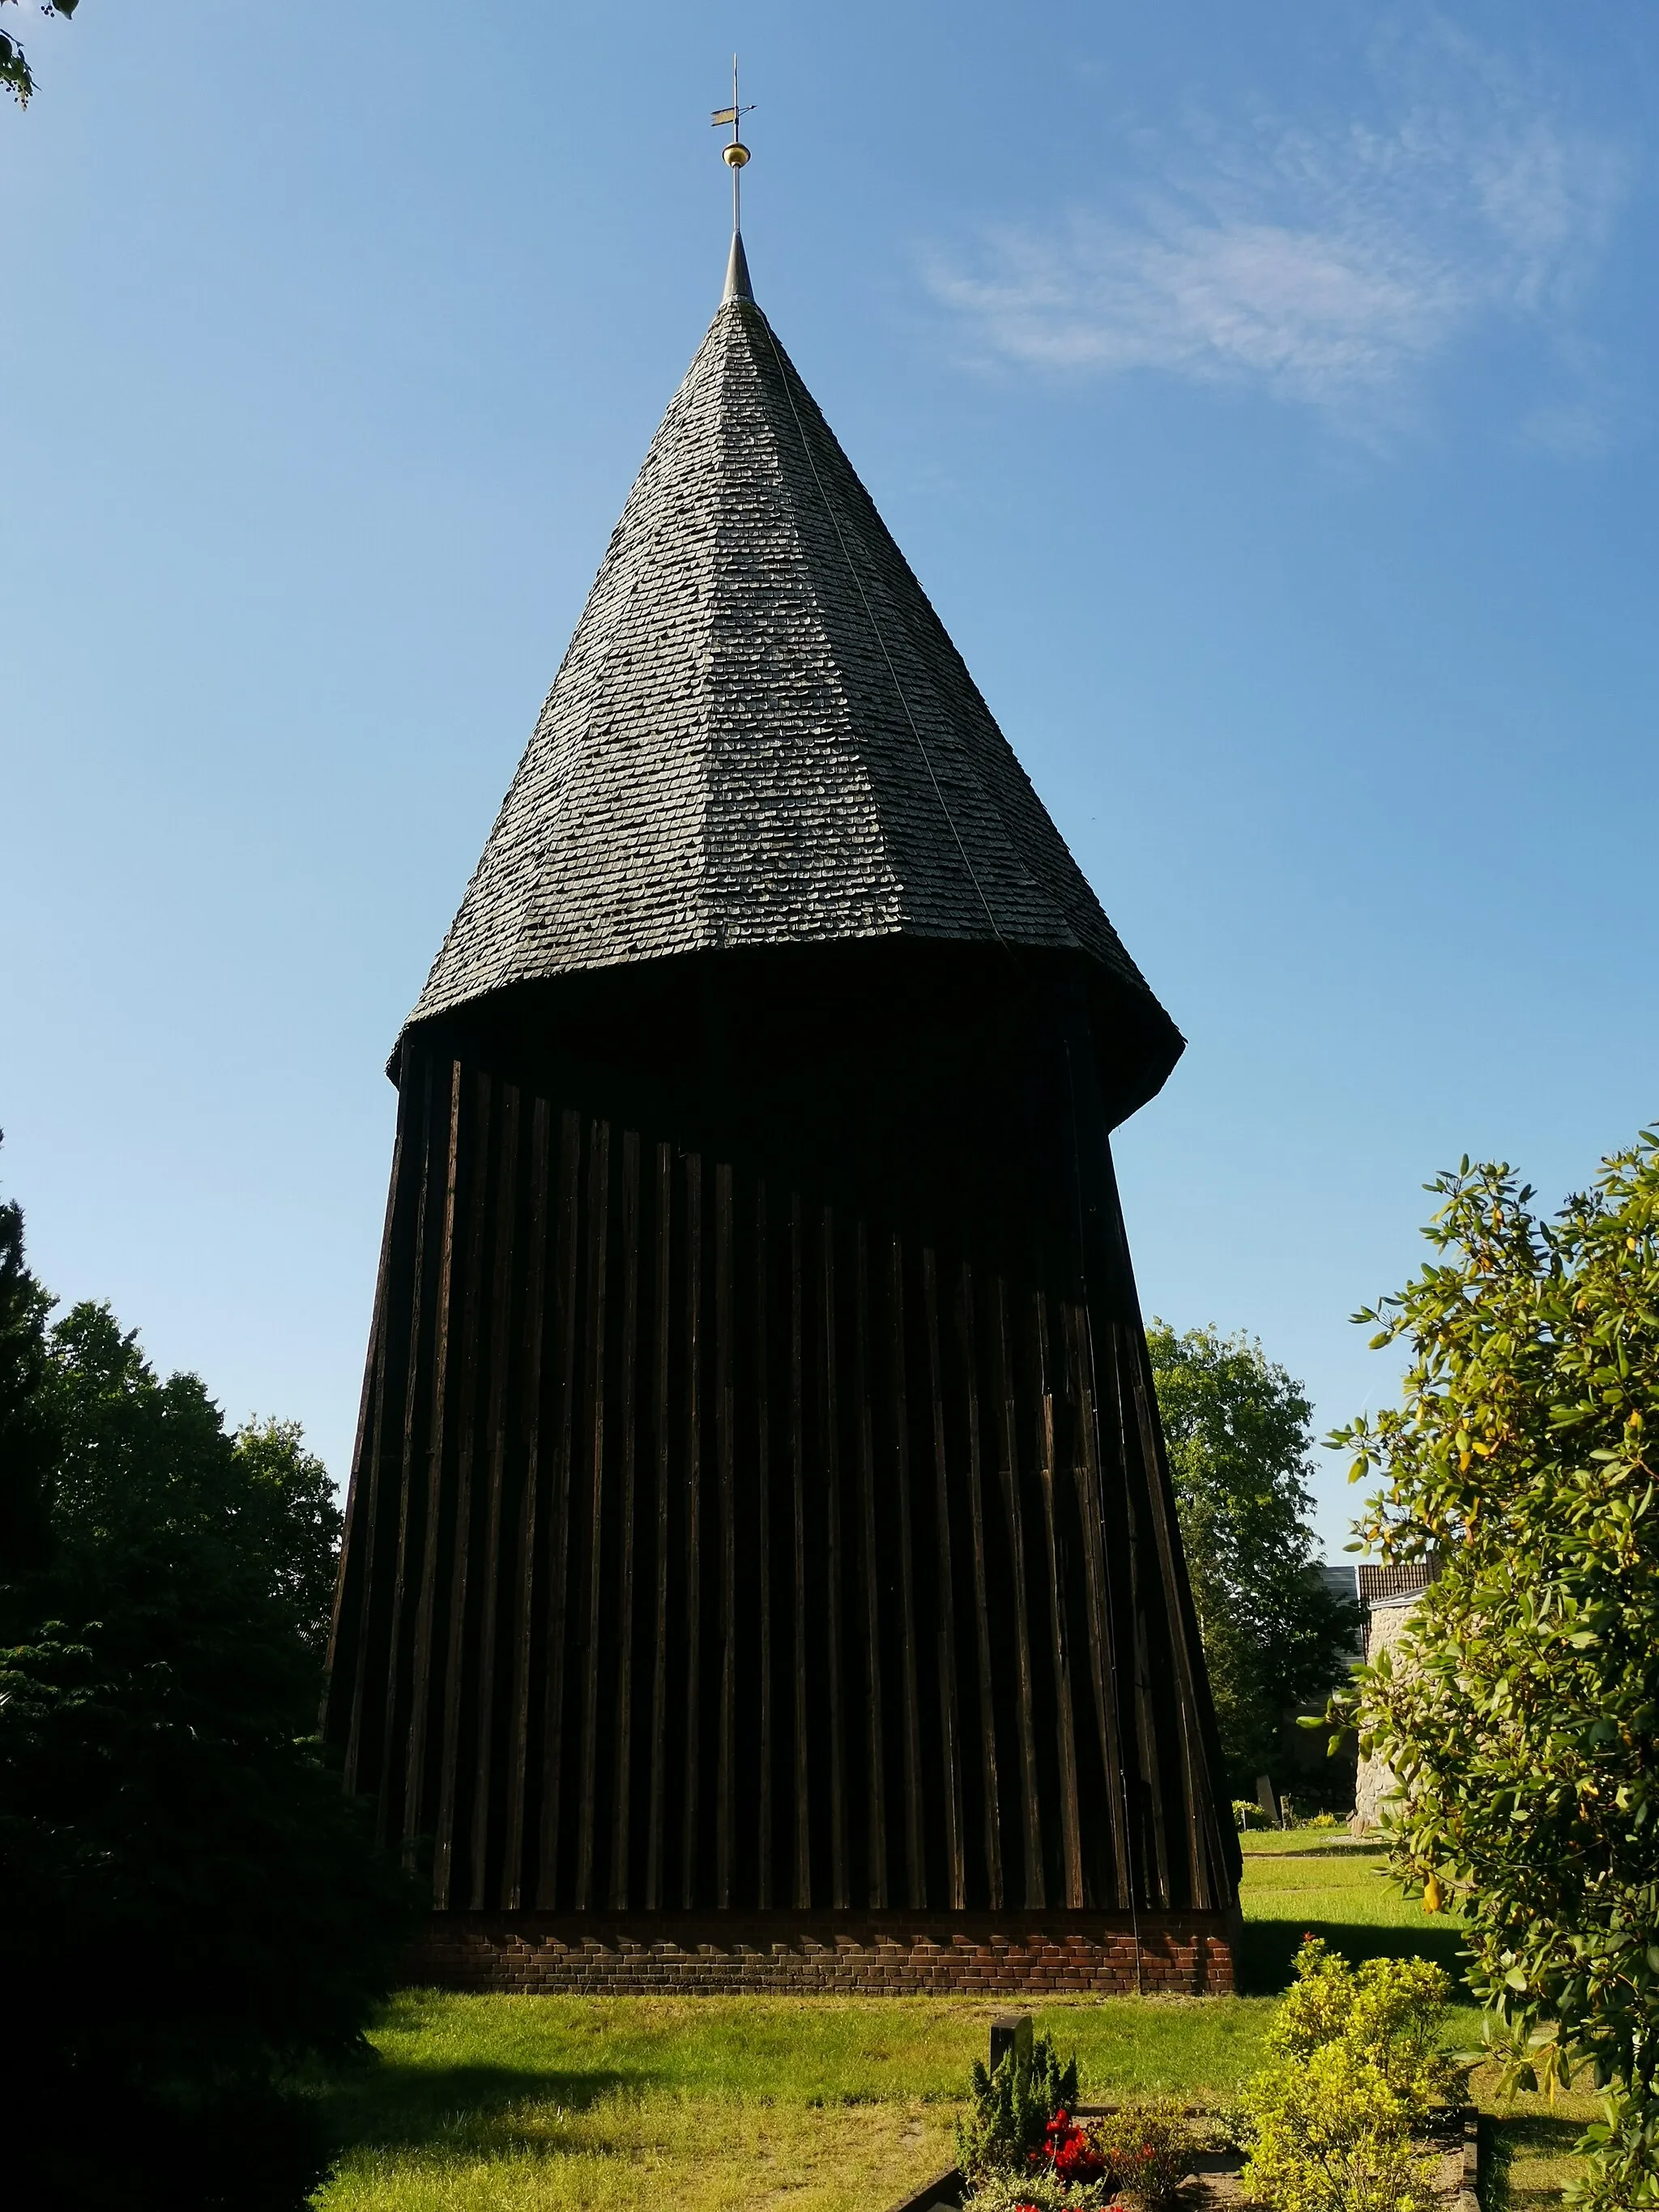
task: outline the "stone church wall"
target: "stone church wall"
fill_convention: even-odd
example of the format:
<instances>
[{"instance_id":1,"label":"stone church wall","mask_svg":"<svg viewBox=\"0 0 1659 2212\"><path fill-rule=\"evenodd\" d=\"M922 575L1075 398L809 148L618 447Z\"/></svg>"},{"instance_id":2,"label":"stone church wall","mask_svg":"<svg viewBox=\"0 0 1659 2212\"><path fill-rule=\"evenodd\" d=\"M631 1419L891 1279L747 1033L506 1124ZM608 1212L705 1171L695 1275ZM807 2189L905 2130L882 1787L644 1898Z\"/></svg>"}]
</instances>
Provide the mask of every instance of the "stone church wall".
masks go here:
<instances>
[{"instance_id":1,"label":"stone church wall","mask_svg":"<svg viewBox=\"0 0 1659 2212\"><path fill-rule=\"evenodd\" d=\"M1395 1777L1384 1761L1376 1758L1360 1757L1356 1777L1355 1810L1350 1826L1355 1834L1370 1831L1378 1826L1382 1802L1395 1790ZM1410 1618L1418 1592L1389 1602L1373 1604L1365 1629L1365 1658L1368 1664L1398 1641Z\"/></svg>"}]
</instances>

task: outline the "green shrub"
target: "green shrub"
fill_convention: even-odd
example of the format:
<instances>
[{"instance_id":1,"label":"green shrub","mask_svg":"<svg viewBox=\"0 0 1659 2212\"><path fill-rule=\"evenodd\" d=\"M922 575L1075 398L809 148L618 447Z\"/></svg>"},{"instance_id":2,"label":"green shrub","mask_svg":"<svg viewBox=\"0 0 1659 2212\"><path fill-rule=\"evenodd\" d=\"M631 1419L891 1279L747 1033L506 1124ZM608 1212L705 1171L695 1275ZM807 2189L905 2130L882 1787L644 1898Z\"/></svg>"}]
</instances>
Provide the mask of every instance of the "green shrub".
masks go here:
<instances>
[{"instance_id":1,"label":"green shrub","mask_svg":"<svg viewBox=\"0 0 1659 2212\"><path fill-rule=\"evenodd\" d=\"M1310 1828L1318 1830L1334 1830L1340 1825L1337 1815L1330 1812L1322 1812L1311 1817L1306 1824Z\"/></svg>"},{"instance_id":2,"label":"green shrub","mask_svg":"<svg viewBox=\"0 0 1659 2212\"><path fill-rule=\"evenodd\" d=\"M1311 1936L1303 1942L1295 1978L1265 2039L1270 2063L1246 2086L1240 2118L1240 2136L1249 2154L1242 2180L1247 2195L1277 2212L1426 2212L1431 2196L1431 2160L1413 2146L1413 2126L1455 2086L1456 2067L1440 2045L1449 1990L1449 1978L1438 1966L1417 1959L1373 1959L1356 1970Z\"/></svg>"},{"instance_id":3,"label":"green shrub","mask_svg":"<svg viewBox=\"0 0 1659 2212\"><path fill-rule=\"evenodd\" d=\"M971 2182L998 2173L1027 2174L1032 2159L1042 2152L1048 2127L1057 2113L1074 2107L1079 2094L1076 2056L1062 2068L1048 2037L1036 2037L1025 2051L1017 2045L1006 2052L993 2072L975 2060L971 2072L969 2108L957 2122L957 2162Z\"/></svg>"},{"instance_id":4,"label":"green shrub","mask_svg":"<svg viewBox=\"0 0 1659 2212\"><path fill-rule=\"evenodd\" d=\"M1249 2156L1242 2183L1247 2197L1279 2212L1430 2212L1432 2162L1412 2148L1409 2110L1377 2070L1344 2042L1320 2047L1308 2060L1268 2068L1247 2090Z\"/></svg>"},{"instance_id":5,"label":"green shrub","mask_svg":"<svg viewBox=\"0 0 1659 2212\"><path fill-rule=\"evenodd\" d=\"M1182 2185L1192 2168L1195 2147L1193 2131L1177 2101L1164 2100L1143 2105L1127 2106L1091 2124L1091 2142L1103 2163L1109 2194L1157 2212L1176 2202Z\"/></svg>"},{"instance_id":6,"label":"green shrub","mask_svg":"<svg viewBox=\"0 0 1659 2212\"><path fill-rule=\"evenodd\" d=\"M1080 2188L1063 2182L1051 2172L1040 2169L1024 2172L1010 2171L988 2173L975 2185L966 2202L966 2212L1095 2212L1098 2207L1103 2212L1112 2201L1109 2187L1100 2182Z\"/></svg>"},{"instance_id":7,"label":"green shrub","mask_svg":"<svg viewBox=\"0 0 1659 2212\"><path fill-rule=\"evenodd\" d=\"M1267 1826L1267 1817L1259 1805L1253 1801L1243 1799L1233 1800L1231 1808L1237 1830L1243 1831L1263 1828Z\"/></svg>"},{"instance_id":8,"label":"green shrub","mask_svg":"<svg viewBox=\"0 0 1659 2212\"><path fill-rule=\"evenodd\" d=\"M1439 1966L1421 1958L1373 1958L1355 1969L1318 1938L1304 1938L1295 1966L1296 1979L1276 2012L1264 2045L1272 2057L1302 2062L1326 2045L1340 2041L1379 2073L1389 2088L1418 2113L1446 2099L1456 2083L1456 2066L1439 2045L1450 1992L1449 1978Z\"/></svg>"}]
</instances>

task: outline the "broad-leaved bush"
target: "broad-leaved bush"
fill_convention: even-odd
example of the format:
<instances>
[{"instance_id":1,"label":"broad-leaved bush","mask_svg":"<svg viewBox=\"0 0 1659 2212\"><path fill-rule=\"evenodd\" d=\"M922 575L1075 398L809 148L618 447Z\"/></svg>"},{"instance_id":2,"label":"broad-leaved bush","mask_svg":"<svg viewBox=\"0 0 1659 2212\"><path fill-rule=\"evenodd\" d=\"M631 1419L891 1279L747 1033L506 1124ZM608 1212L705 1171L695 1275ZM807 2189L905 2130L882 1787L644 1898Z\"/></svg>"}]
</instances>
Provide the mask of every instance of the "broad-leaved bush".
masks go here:
<instances>
[{"instance_id":1,"label":"broad-leaved bush","mask_svg":"<svg viewBox=\"0 0 1659 2212\"><path fill-rule=\"evenodd\" d=\"M1113 2196L1152 2212L1173 2204L1192 2168L1198 2143L1193 2127L1177 2102L1165 2100L1124 2106L1091 2123L1089 2136Z\"/></svg>"},{"instance_id":2,"label":"broad-leaved bush","mask_svg":"<svg viewBox=\"0 0 1659 2212\"><path fill-rule=\"evenodd\" d=\"M1409 2110L1375 2068L1344 2043L1324 2045L1305 2061L1267 2069L1251 2084L1248 2094L1249 2154L1242 2181L1248 2197L1278 2212L1428 2212L1431 2197L1430 2161L1413 2147Z\"/></svg>"},{"instance_id":3,"label":"broad-leaved bush","mask_svg":"<svg viewBox=\"0 0 1659 2212\"><path fill-rule=\"evenodd\" d=\"M1439 1568L1396 1640L1330 1709L1394 1774L1396 1793L1382 1816L1396 1870L1431 1910L1458 1905L1473 1960L1468 1973L1514 2080L1552 2088L1586 2069L1608 2094L1603 2122L1585 2139L1590 2168L1578 2197L1598 2212L1659 2205L1659 1132L1603 1163L1593 1187L1546 1218L1506 1165L1461 1166L1431 1186L1443 1202L1427 1231L1435 1257L1402 1292L1358 1318L1378 1326L1373 1343L1409 1350L1402 1404L1340 1431L1357 1480L1381 1474L1359 1533L1389 1560L1435 1559Z\"/></svg>"},{"instance_id":4,"label":"broad-leaved bush","mask_svg":"<svg viewBox=\"0 0 1659 2212\"><path fill-rule=\"evenodd\" d=\"M1433 2160L1414 2146L1413 2131L1456 2082L1455 2063L1440 2048L1449 1990L1449 1978L1437 1965L1419 1959L1374 1959L1355 1969L1317 1939L1308 1938L1300 1948L1293 1985L1279 2008L1265 2042L1269 2063L1247 2085L1238 2128L1249 2154L1243 2185L1249 2197L1279 2212L1429 2212Z\"/></svg>"}]
</instances>

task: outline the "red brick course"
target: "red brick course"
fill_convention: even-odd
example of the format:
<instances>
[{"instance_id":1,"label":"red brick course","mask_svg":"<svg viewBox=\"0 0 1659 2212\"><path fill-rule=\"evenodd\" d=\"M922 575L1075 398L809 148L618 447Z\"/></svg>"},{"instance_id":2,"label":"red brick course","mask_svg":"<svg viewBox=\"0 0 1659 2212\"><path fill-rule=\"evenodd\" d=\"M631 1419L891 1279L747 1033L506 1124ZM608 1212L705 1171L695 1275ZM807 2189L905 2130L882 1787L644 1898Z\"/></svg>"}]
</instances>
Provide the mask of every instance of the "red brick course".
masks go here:
<instances>
[{"instance_id":1,"label":"red brick course","mask_svg":"<svg viewBox=\"0 0 1659 2212\"><path fill-rule=\"evenodd\" d=\"M928 1994L996 1996L1057 1994L1231 1994L1237 1916L1224 1913L1143 1916L1135 1928L1126 1915L1058 1911L990 1915L860 1914L642 1914L433 1913L406 1957L405 1980L455 1989L543 1994Z\"/></svg>"}]
</instances>

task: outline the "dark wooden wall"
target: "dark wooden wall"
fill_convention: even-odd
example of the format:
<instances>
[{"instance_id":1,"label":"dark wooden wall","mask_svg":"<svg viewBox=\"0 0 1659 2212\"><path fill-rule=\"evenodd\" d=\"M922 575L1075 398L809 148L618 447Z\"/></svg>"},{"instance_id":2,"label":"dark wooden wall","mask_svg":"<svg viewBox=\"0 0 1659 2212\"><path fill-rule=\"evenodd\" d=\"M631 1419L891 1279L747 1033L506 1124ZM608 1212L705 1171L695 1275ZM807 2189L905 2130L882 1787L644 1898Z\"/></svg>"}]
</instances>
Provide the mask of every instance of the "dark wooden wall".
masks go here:
<instances>
[{"instance_id":1,"label":"dark wooden wall","mask_svg":"<svg viewBox=\"0 0 1659 2212\"><path fill-rule=\"evenodd\" d=\"M428 1850L439 1910L1205 1909L1232 1904L1237 1860L1107 1144L1099 1022L1076 975L1042 961L871 945L838 957L704 960L545 988L407 1036L400 1051L398 1134L339 1595L328 1723L352 1788L376 1796L384 1831Z\"/></svg>"}]
</instances>

